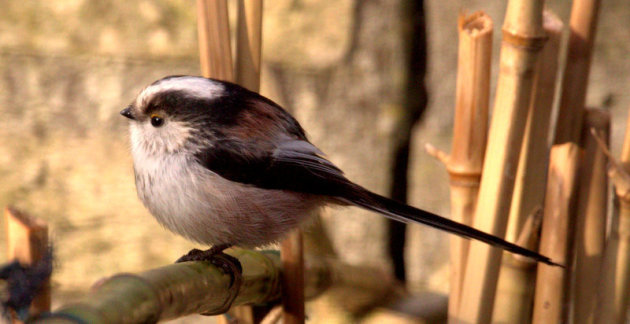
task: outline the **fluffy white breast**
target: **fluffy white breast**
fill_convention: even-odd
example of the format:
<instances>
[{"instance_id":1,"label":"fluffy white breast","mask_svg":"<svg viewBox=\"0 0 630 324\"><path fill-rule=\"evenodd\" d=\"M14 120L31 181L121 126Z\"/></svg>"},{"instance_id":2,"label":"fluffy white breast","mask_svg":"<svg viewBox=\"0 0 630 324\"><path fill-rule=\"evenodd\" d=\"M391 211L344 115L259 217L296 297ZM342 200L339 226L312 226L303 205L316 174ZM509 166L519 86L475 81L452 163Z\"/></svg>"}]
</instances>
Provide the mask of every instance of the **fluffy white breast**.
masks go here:
<instances>
[{"instance_id":1,"label":"fluffy white breast","mask_svg":"<svg viewBox=\"0 0 630 324\"><path fill-rule=\"evenodd\" d=\"M156 155L148 154L144 151L133 149L134 166L138 196L160 223L170 230L192 240L209 245L216 244L232 244L250 247L263 245L278 240L282 235L299 225L302 219L312 214L314 210L321 206L321 202L311 195L279 190L262 189L228 180L201 166L191 157L183 153Z\"/></svg>"}]
</instances>

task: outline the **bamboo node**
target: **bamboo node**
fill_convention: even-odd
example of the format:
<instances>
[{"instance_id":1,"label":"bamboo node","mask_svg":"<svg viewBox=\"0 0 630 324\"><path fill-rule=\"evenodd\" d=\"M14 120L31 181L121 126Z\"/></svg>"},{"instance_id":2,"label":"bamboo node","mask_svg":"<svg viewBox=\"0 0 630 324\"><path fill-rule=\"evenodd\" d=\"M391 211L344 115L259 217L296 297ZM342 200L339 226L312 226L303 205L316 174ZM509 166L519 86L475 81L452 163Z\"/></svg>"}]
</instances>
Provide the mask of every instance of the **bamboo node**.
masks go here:
<instances>
[{"instance_id":1,"label":"bamboo node","mask_svg":"<svg viewBox=\"0 0 630 324\"><path fill-rule=\"evenodd\" d=\"M481 176L481 172L467 172L457 171L447 165L447 170L449 174L450 182L452 184L461 187L478 187L480 184Z\"/></svg>"},{"instance_id":2,"label":"bamboo node","mask_svg":"<svg viewBox=\"0 0 630 324\"><path fill-rule=\"evenodd\" d=\"M519 48L532 52L537 52L542 49L544 45L548 38L548 35L538 36L531 36L521 35L517 34L505 29L502 30L503 38L504 42L513 46Z\"/></svg>"},{"instance_id":3,"label":"bamboo node","mask_svg":"<svg viewBox=\"0 0 630 324\"><path fill-rule=\"evenodd\" d=\"M475 171L469 171L461 170L452 164L451 157L446 153L435 147L429 143L425 143L425 150L427 153L441 162L445 165L449 174L450 182L452 184L461 187L474 187L479 186L481 177L481 171L473 170Z\"/></svg>"}]
</instances>

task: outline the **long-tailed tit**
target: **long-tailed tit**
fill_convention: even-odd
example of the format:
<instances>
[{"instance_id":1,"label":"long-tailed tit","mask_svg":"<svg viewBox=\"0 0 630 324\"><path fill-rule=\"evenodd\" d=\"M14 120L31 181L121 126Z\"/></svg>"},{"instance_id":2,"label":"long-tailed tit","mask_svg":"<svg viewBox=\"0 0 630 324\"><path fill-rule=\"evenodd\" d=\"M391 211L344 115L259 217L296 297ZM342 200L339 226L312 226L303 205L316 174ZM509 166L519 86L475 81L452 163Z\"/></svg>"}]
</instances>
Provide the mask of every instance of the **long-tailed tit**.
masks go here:
<instances>
[{"instance_id":1,"label":"long-tailed tit","mask_svg":"<svg viewBox=\"0 0 630 324\"><path fill-rule=\"evenodd\" d=\"M142 90L130 106L121 111L122 115L130 119L130 133L137 191L139 198L160 223L170 230L191 240L215 247L206 252L206 256L221 252L224 248L234 245L254 247L277 241L286 233L300 225L303 220L325 205L352 205L376 212L398 221L425 224L467 238L471 238L544 263L554 264L549 258L473 228L384 197L369 191L347 179L341 170L325 158L322 152L308 141L304 131L297 121L281 107L267 98L232 83L194 76L170 76L157 81Z\"/></svg>"}]
</instances>

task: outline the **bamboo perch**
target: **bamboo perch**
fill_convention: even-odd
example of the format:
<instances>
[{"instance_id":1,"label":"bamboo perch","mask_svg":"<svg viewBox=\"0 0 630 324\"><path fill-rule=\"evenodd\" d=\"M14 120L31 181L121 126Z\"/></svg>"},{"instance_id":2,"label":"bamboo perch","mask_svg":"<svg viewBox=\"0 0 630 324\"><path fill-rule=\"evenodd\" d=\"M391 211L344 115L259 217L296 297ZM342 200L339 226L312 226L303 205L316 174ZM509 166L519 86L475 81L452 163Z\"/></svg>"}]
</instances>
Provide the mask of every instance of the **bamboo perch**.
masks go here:
<instances>
[{"instance_id":1,"label":"bamboo perch","mask_svg":"<svg viewBox=\"0 0 630 324\"><path fill-rule=\"evenodd\" d=\"M197 0L198 33L201 68L203 76L228 81L234 81L232 57L230 41L230 35L227 4L227 0Z\"/></svg>"},{"instance_id":2,"label":"bamboo perch","mask_svg":"<svg viewBox=\"0 0 630 324\"><path fill-rule=\"evenodd\" d=\"M543 0L518 1L520 0L509 0L503 31L503 37L500 62L500 71L487 151L485 157L478 201L473 223L477 229L502 237L506 234L507 222L524 130L531 99L534 72L538 55L545 41L542 19ZM501 257L501 250L473 240L470 244L457 323L488 323L491 319Z\"/></svg>"},{"instance_id":3,"label":"bamboo perch","mask_svg":"<svg viewBox=\"0 0 630 324\"><path fill-rule=\"evenodd\" d=\"M593 47L600 4L600 0L574 0L571 12L570 25L570 32L565 69L562 80L561 93L556 131L555 144L571 141L578 144L580 140L582 122Z\"/></svg>"},{"instance_id":4,"label":"bamboo perch","mask_svg":"<svg viewBox=\"0 0 630 324\"><path fill-rule=\"evenodd\" d=\"M259 91L260 83L261 57L262 15L263 0L238 0L238 7L237 40L236 49L236 83L252 91Z\"/></svg>"},{"instance_id":5,"label":"bamboo perch","mask_svg":"<svg viewBox=\"0 0 630 324\"><path fill-rule=\"evenodd\" d=\"M4 211L7 237L7 256L8 260L16 260L25 265L31 265L40 260L48 253L48 226L43 220L29 216L10 207L6 207ZM34 315L49 311L51 303L50 286L50 282L47 282L32 302L29 314ZM20 323L15 318L13 323Z\"/></svg>"},{"instance_id":6,"label":"bamboo perch","mask_svg":"<svg viewBox=\"0 0 630 324\"><path fill-rule=\"evenodd\" d=\"M580 150L576 144L571 143L552 146L551 152L540 245L539 252L551 258L556 262L567 265L569 250L567 234L571 223L570 219L575 205L578 166ZM565 302L568 278L566 269L538 263L533 318L532 323L536 324L553 323L568 323L568 310Z\"/></svg>"},{"instance_id":7,"label":"bamboo perch","mask_svg":"<svg viewBox=\"0 0 630 324\"><path fill-rule=\"evenodd\" d=\"M585 152L581 164L580 179L576 218L575 242L574 281L572 290L573 310L573 323L593 323L595 314L597 295L605 241L608 197L607 158L598 145L594 136L589 135L592 129L607 143L609 139L610 127L610 114L603 110L587 109L584 119L584 126L583 145Z\"/></svg>"},{"instance_id":8,"label":"bamboo perch","mask_svg":"<svg viewBox=\"0 0 630 324\"><path fill-rule=\"evenodd\" d=\"M458 66L456 94L454 130L451 155L448 156L429 145L426 146L427 151L445 163L450 177L451 205L451 219L464 224L471 225L477 199L485 149L487 140L490 77L490 66L492 54L492 37L493 23L490 17L482 12L477 12L467 16L460 15L458 22L459 38ZM464 270L468 248L468 240L452 236L451 241L450 263L451 273L449 300L449 318L455 318L458 310Z\"/></svg>"},{"instance_id":9,"label":"bamboo perch","mask_svg":"<svg viewBox=\"0 0 630 324\"><path fill-rule=\"evenodd\" d=\"M233 278L208 262L187 262L169 265L137 274L119 274L101 281L91 291L78 302L63 306L35 323L144 323L172 319L190 314L212 312L222 308L228 297L228 288ZM307 259L305 270L305 288L306 297L313 298L331 287L352 287L371 292L376 296L390 296L401 288L393 280L382 271L364 267L348 266L331 259ZM239 259L243 267L243 282L233 305L270 303L279 299L281 293L280 266L281 262L278 253L273 251L234 250L229 253Z\"/></svg>"},{"instance_id":10,"label":"bamboo perch","mask_svg":"<svg viewBox=\"0 0 630 324\"><path fill-rule=\"evenodd\" d=\"M546 185L546 172L548 164L550 147L548 142L552 107L554 99L559 50L563 26L562 22L555 14L546 10L543 14L543 26L549 38L543 49L537 65L534 89L528 115L511 207L506 238L510 241L516 240L519 236L532 237L537 237L536 233L528 233L524 227L525 221L542 210ZM493 323L529 323L531 318L532 306L536 268L534 263L514 260L514 255L504 252L499 279L493 317ZM526 247L534 250L538 248L538 242L533 239Z\"/></svg>"}]
</instances>

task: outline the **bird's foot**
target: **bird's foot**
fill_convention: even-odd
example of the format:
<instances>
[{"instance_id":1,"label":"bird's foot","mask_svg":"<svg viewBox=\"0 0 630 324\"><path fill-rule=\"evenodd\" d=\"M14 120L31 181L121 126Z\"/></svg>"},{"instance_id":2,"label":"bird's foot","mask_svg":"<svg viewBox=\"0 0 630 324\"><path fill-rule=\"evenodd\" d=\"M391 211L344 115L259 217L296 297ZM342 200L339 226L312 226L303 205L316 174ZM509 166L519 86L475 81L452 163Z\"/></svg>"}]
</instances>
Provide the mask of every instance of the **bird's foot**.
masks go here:
<instances>
[{"instance_id":1,"label":"bird's foot","mask_svg":"<svg viewBox=\"0 0 630 324\"><path fill-rule=\"evenodd\" d=\"M229 245L217 245L207 250L191 249L188 253L176 260L176 263L191 261L208 261L223 270L225 274L233 272L236 269L239 274L242 274L242 265L238 259L230 255L224 253L223 250L230 247Z\"/></svg>"},{"instance_id":2,"label":"bird's foot","mask_svg":"<svg viewBox=\"0 0 630 324\"><path fill-rule=\"evenodd\" d=\"M191 261L208 261L220 269L222 272L231 276L231 280L229 290L229 297L221 308L210 312L203 313L202 315L216 315L226 313L230 308L233 302L236 298L243 280L242 275L242 265L238 259L230 255L224 253L223 250L229 247L229 245L218 245L204 251L198 249L194 249L190 251L185 255L179 258L176 263Z\"/></svg>"}]
</instances>

